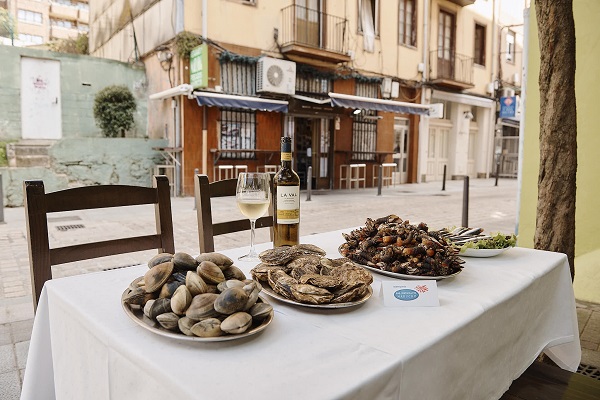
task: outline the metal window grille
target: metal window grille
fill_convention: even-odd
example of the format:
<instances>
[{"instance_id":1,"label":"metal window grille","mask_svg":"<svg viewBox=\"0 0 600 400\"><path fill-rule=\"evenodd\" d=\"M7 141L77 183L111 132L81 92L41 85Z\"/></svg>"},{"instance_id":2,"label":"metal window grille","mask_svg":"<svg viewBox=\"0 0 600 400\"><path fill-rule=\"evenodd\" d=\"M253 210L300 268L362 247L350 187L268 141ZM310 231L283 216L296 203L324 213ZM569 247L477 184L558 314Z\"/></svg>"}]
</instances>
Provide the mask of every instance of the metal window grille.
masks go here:
<instances>
[{"instance_id":1,"label":"metal window grille","mask_svg":"<svg viewBox=\"0 0 600 400\"><path fill-rule=\"evenodd\" d=\"M224 150L241 150L250 149L254 150L256 145L256 119L254 111L244 111L232 109L222 109L220 116L220 148ZM256 157L253 152L234 152L225 152L221 153L221 158L226 159L252 159Z\"/></svg>"},{"instance_id":2,"label":"metal window grille","mask_svg":"<svg viewBox=\"0 0 600 400\"><path fill-rule=\"evenodd\" d=\"M332 79L328 79L319 77L312 76L311 74L305 73L298 73L296 76L296 94L317 96L326 97L328 93L333 91L333 83Z\"/></svg>"},{"instance_id":3,"label":"metal window grille","mask_svg":"<svg viewBox=\"0 0 600 400\"><path fill-rule=\"evenodd\" d=\"M361 160L366 161L371 160L375 160L375 155L377 139L377 124L376 120L371 118L376 116L378 112L371 110L362 110L361 114L355 116L353 123L353 141L352 139L353 160ZM359 96L374 98L378 98L379 90L379 85L376 83L369 83L357 82L356 87L356 94ZM367 154L370 152L374 154Z\"/></svg>"},{"instance_id":4,"label":"metal window grille","mask_svg":"<svg viewBox=\"0 0 600 400\"><path fill-rule=\"evenodd\" d=\"M254 63L226 61L221 64L221 85L224 92L243 95L256 95L256 64Z\"/></svg>"}]
</instances>

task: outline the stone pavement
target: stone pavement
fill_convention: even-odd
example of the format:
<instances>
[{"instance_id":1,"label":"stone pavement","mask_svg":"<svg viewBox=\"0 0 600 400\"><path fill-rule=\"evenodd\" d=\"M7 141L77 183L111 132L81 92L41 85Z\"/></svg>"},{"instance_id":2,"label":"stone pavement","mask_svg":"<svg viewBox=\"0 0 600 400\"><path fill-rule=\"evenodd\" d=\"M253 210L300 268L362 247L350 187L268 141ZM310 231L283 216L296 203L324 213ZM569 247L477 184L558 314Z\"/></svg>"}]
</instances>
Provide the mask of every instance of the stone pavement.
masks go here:
<instances>
[{"instance_id":1,"label":"stone pavement","mask_svg":"<svg viewBox=\"0 0 600 400\"><path fill-rule=\"evenodd\" d=\"M383 189L381 197L374 188L330 191L312 191L311 201L306 201L306 193L301 194L301 236L332 230L350 228L363 225L367 217L375 218L394 213L414 223L425 222L433 229L461 225L462 215L463 181L448 181L444 192L440 182L400 185ZM15 399L19 398L33 321L33 314L25 220L23 208L5 209L5 223L0 225L0 399ZM125 236L130 233L136 235L154 232L153 208L145 206L134 206L125 212L121 209L90 210L52 215L49 221L50 246L62 246L88 240L103 240ZM493 179L470 180L469 226L482 227L488 232L514 233L517 207L517 180L500 180L496 188ZM581 344L583 353L582 364L589 366L588 375L597 374L600 363L600 305L578 302L578 314ZM193 198L172 198L175 245L177 250L193 254L198 254L197 224ZM52 271L54 278L138 264L147 261L156 251L147 251L55 266ZM249 244L249 231L215 237L215 246L217 251ZM213 219L217 221L229 219L231 214L240 215L232 198L213 199ZM268 229L258 229L256 235L257 243L269 241Z\"/></svg>"}]
</instances>

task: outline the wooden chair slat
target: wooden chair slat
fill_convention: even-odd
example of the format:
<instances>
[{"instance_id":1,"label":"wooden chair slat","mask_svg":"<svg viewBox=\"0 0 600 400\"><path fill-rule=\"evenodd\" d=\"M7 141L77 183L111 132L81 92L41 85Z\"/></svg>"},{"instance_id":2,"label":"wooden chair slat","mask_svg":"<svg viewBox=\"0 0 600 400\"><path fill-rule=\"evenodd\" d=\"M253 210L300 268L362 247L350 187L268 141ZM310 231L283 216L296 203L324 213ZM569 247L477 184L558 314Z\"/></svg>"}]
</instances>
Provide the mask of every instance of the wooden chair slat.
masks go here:
<instances>
[{"instance_id":1,"label":"wooden chair slat","mask_svg":"<svg viewBox=\"0 0 600 400\"><path fill-rule=\"evenodd\" d=\"M47 194L47 212L75 211L79 210L150 204L157 203L157 192L154 188L130 186L119 185L101 186L90 186L74 188L78 190L52 192Z\"/></svg>"}]
</instances>

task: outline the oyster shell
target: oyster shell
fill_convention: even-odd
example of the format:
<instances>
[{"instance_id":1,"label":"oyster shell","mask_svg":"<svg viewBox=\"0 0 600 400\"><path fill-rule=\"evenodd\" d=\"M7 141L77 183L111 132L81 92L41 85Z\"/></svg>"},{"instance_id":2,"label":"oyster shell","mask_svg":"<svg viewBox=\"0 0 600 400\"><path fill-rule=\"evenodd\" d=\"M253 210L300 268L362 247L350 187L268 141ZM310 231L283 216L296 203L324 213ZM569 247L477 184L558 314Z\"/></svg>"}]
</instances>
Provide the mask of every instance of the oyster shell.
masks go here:
<instances>
[{"instance_id":1,"label":"oyster shell","mask_svg":"<svg viewBox=\"0 0 600 400\"><path fill-rule=\"evenodd\" d=\"M328 303L334 298L334 294L325 289L317 287L312 285L304 284L296 284L290 286L291 291L293 298L299 301L304 303L317 304L323 304Z\"/></svg>"},{"instance_id":2,"label":"oyster shell","mask_svg":"<svg viewBox=\"0 0 600 400\"><path fill-rule=\"evenodd\" d=\"M315 274L305 274L299 278L299 283L303 284L307 284L327 289L334 289L338 288L342 286L342 281L338 277L332 276L323 275Z\"/></svg>"},{"instance_id":3,"label":"oyster shell","mask_svg":"<svg viewBox=\"0 0 600 400\"><path fill-rule=\"evenodd\" d=\"M270 265L285 265L295 257L296 253L292 247L277 247L275 248L266 250L260 253L259 256L260 260L265 264Z\"/></svg>"},{"instance_id":4,"label":"oyster shell","mask_svg":"<svg viewBox=\"0 0 600 400\"><path fill-rule=\"evenodd\" d=\"M293 299L290 286L298 283L296 280L281 270L273 270L268 272L268 282L272 289L277 293L289 299Z\"/></svg>"}]
</instances>

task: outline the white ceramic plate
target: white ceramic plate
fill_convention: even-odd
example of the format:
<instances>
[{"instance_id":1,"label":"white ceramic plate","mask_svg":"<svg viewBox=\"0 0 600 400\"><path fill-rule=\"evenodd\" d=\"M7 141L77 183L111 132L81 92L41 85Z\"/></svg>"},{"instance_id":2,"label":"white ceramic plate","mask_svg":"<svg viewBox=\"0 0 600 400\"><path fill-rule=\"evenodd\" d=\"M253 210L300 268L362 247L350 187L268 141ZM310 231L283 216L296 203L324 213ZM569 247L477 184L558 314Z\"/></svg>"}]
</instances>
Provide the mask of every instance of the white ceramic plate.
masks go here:
<instances>
[{"instance_id":1,"label":"white ceramic plate","mask_svg":"<svg viewBox=\"0 0 600 400\"><path fill-rule=\"evenodd\" d=\"M132 308L127 304L122 301L122 305L125 312L133 321L142 327L156 334L174 339L186 341L207 342L215 342L228 341L240 339L257 334L265 329L271 322L275 313L271 311L270 315L266 318L258 325L254 325L246 332L239 334L229 334L221 336L207 338L192 336L188 336L182 333L170 331L165 329L157 322L145 316L142 309ZM264 298L259 296L259 301L269 304ZM126 289L122 296L122 300L125 295L129 289Z\"/></svg>"},{"instance_id":2,"label":"white ceramic plate","mask_svg":"<svg viewBox=\"0 0 600 400\"><path fill-rule=\"evenodd\" d=\"M302 303L297 301L286 298L275 292L269 287L267 283L264 282L262 292L280 301L290 304L306 307L313 308L330 309L334 308L335 309L351 307L359 305L367 301L371 297L373 292L371 287L372 286L368 285L368 293L362 298L356 301L351 302L339 303L317 304Z\"/></svg>"},{"instance_id":3,"label":"white ceramic plate","mask_svg":"<svg viewBox=\"0 0 600 400\"><path fill-rule=\"evenodd\" d=\"M459 256L472 257L484 258L496 256L513 247L506 247L508 248L496 249L481 249L467 248L463 251L458 254Z\"/></svg>"}]
</instances>

